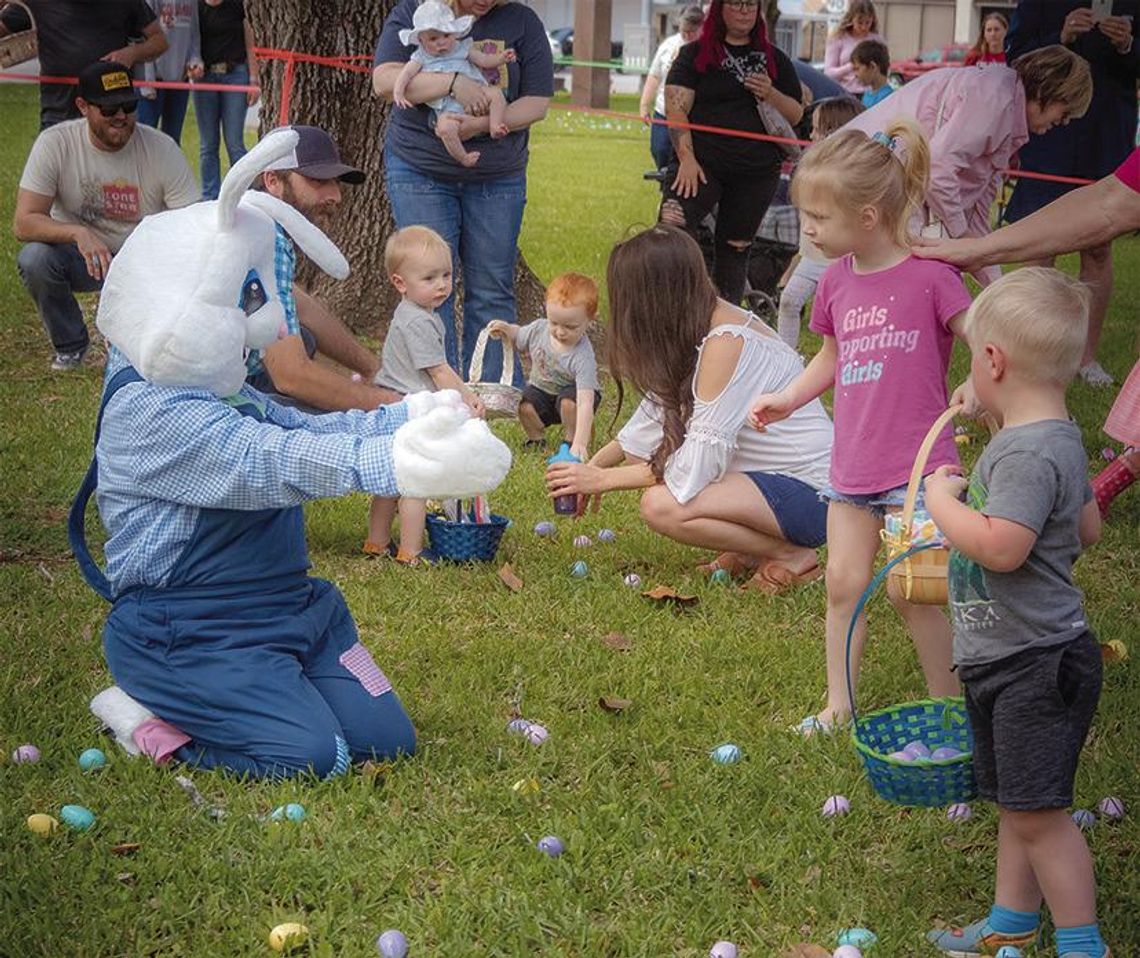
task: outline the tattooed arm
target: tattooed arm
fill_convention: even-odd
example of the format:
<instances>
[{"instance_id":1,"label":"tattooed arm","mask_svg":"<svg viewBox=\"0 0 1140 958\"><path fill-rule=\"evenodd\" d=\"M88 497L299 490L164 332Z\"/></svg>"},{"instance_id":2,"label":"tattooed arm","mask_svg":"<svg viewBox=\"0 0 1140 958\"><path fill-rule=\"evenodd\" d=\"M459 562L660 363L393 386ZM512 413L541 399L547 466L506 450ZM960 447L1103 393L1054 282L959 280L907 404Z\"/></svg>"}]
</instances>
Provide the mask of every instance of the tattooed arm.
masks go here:
<instances>
[{"instance_id":1,"label":"tattooed arm","mask_svg":"<svg viewBox=\"0 0 1140 958\"><path fill-rule=\"evenodd\" d=\"M669 135L678 159L678 173L670 188L683 199L697 195L700 183L708 182L695 156L691 131L677 126L669 126ZM666 119L672 123L688 123L690 111L694 103L695 91L687 87L666 84L665 91Z\"/></svg>"}]
</instances>

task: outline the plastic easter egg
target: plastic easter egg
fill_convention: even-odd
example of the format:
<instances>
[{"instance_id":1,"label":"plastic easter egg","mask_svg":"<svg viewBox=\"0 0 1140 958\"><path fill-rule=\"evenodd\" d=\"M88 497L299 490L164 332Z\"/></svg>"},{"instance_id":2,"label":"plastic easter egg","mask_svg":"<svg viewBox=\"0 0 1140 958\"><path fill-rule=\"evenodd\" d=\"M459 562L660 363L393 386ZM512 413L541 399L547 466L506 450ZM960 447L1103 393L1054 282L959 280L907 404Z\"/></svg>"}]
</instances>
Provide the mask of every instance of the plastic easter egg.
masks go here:
<instances>
[{"instance_id":1,"label":"plastic easter egg","mask_svg":"<svg viewBox=\"0 0 1140 958\"><path fill-rule=\"evenodd\" d=\"M95 823L96 817L92 811L83 806L77 805L64 805L60 811L60 819L63 824L74 831L88 831Z\"/></svg>"},{"instance_id":2,"label":"plastic easter egg","mask_svg":"<svg viewBox=\"0 0 1140 958\"><path fill-rule=\"evenodd\" d=\"M1072 817L1075 824L1082 830L1086 830L1092 828L1096 822L1096 815L1087 809L1079 809L1073 812Z\"/></svg>"},{"instance_id":3,"label":"plastic easter egg","mask_svg":"<svg viewBox=\"0 0 1140 958\"><path fill-rule=\"evenodd\" d=\"M911 763L913 759L910 753L903 751L896 751L889 754L887 757L895 762L907 764Z\"/></svg>"},{"instance_id":4,"label":"plastic easter egg","mask_svg":"<svg viewBox=\"0 0 1140 958\"><path fill-rule=\"evenodd\" d=\"M964 822L969 820L972 816L972 809L970 805L966 803L957 803L950 806L947 810L947 819L952 822Z\"/></svg>"},{"instance_id":5,"label":"plastic easter egg","mask_svg":"<svg viewBox=\"0 0 1140 958\"><path fill-rule=\"evenodd\" d=\"M711 575L710 580L714 583L721 585L726 585L731 584L731 577L727 570L723 569L717 569Z\"/></svg>"},{"instance_id":6,"label":"plastic easter egg","mask_svg":"<svg viewBox=\"0 0 1140 958\"><path fill-rule=\"evenodd\" d=\"M106 756L99 748L89 748L82 752L78 759L78 763L81 769L85 771L89 771L101 769L105 766L107 761Z\"/></svg>"},{"instance_id":7,"label":"plastic easter egg","mask_svg":"<svg viewBox=\"0 0 1140 958\"><path fill-rule=\"evenodd\" d=\"M556 528L553 522L547 521L541 521L534 526L534 534L540 537L553 537L556 532Z\"/></svg>"},{"instance_id":8,"label":"plastic easter egg","mask_svg":"<svg viewBox=\"0 0 1140 958\"><path fill-rule=\"evenodd\" d=\"M716 747L710 752L710 756L715 763L721 765L733 764L739 761L742 755L741 749L737 745L730 743L726 743Z\"/></svg>"},{"instance_id":9,"label":"plastic easter egg","mask_svg":"<svg viewBox=\"0 0 1140 958\"><path fill-rule=\"evenodd\" d=\"M604 528L598 531L597 536L598 541L603 542L612 542L616 540L616 534L612 529Z\"/></svg>"},{"instance_id":10,"label":"plastic easter egg","mask_svg":"<svg viewBox=\"0 0 1140 958\"><path fill-rule=\"evenodd\" d=\"M524 779L517 780L512 786L512 789L516 794L523 795L537 794L540 790L540 784L538 780L534 778Z\"/></svg>"},{"instance_id":11,"label":"plastic easter egg","mask_svg":"<svg viewBox=\"0 0 1140 958\"><path fill-rule=\"evenodd\" d=\"M1122 800L1112 795L1101 800L1098 806L1099 813L1106 819L1115 820L1122 818L1125 814L1125 807Z\"/></svg>"},{"instance_id":12,"label":"plastic easter egg","mask_svg":"<svg viewBox=\"0 0 1140 958\"><path fill-rule=\"evenodd\" d=\"M931 752L930 756L931 760L940 761L959 757L963 754L959 749L948 746L943 746L935 749Z\"/></svg>"},{"instance_id":13,"label":"plastic easter egg","mask_svg":"<svg viewBox=\"0 0 1140 958\"><path fill-rule=\"evenodd\" d=\"M920 740L915 740L906 744L902 750L911 756L913 760L928 758L931 756L931 750L925 743Z\"/></svg>"},{"instance_id":14,"label":"plastic easter egg","mask_svg":"<svg viewBox=\"0 0 1140 958\"><path fill-rule=\"evenodd\" d=\"M33 764L39 762L41 757L40 751L35 745L29 744L24 744L16 748L11 755L11 761L15 764Z\"/></svg>"},{"instance_id":15,"label":"plastic easter egg","mask_svg":"<svg viewBox=\"0 0 1140 958\"><path fill-rule=\"evenodd\" d=\"M579 535L574 538L573 545L577 548L585 548L592 545L592 540L587 535Z\"/></svg>"},{"instance_id":16,"label":"plastic easter egg","mask_svg":"<svg viewBox=\"0 0 1140 958\"><path fill-rule=\"evenodd\" d=\"M837 945L842 946L847 945L862 949L870 947L878 941L877 935L869 929L861 927L853 927L841 930L837 936Z\"/></svg>"},{"instance_id":17,"label":"plastic easter egg","mask_svg":"<svg viewBox=\"0 0 1140 958\"><path fill-rule=\"evenodd\" d=\"M579 559L578 561L574 562L571 568L571 575L577 578L585 578L588 574L588 567L587 563Z\"/></svg>"},{"instance_id":18,"label":"plastic easter egg","mask_svg":"<svg viewBox=\"0 0 1140 958\"><path fill-rule=\"evenodd\" d=\"M526 739L532 744L536 746L541 746L549 738L549 732L545 727L537 723L531 723L523 733Z\"/></svg>"},{"instance_id":19,"label":"plastic easter egg","mask_svg":"<svg viewBox=\"0 0 1140 958\"><path fill-rule=\"evenodd\" d=\"M506 726L508 733L521 736L525 734L527 730L532 724L529 720L520 717L510 720Z\"/></svg>"},{"instance_id":20,"label":"plastic easter egg","mask_svg":"<svg viewBox=\"0 0 1140 958\"><path fill-rule=\"evenodd\" d=\"M626 586L632 588L640 588L642 581L639 575L635 573L630 573L624 576L623 582Z\"/></svg>"},{"instance_id":21,"label":"plastic easter egg","mask_svg":"<svg viewBox=\"0 0 1140 958\"><path fill-rule=\"evenodd\" d=\"M376 942L377 949L382 958L403 958L407 955L409 946L406 936L400 931L396 929L387 929L379 935Z\"/></svg>"},{"instance_id":22,"label":"plastic easter egg","mask_svg":"<svg viewBox=\"0 0 1140 958\"><path fill-rule=\"evenodd\" d=\"M1021 949L1012 945L1007 945L1000 948L994 958L1025 958Z\"/></svg>"},{"instance_id":23,"label":"plastic easter egg","mask_svg":"<svg viewBox=\"0 0 1140 958\"><path fill-rule=\"evenodd\" d=\"M846 944L838 946L833 953L832 958L862 958L862 953L860 949L853 945Z\"/></svg>"},{"instance_id":24,"label":"plastic easter egg","mask_svg":"<svg viewBox=\"0 0 1140 958\"><path fill-rule=\"evenodd\" d=\"M556 858L563 854L565 847L561 839L553 835L548 835L540 839L536 844L539 851L552 858Z\"/></svg>"},{"instance_id":25,"label":"plastic easter egg","mask_svg":"<svg viewBox=\"0 0 1140 958\"><path fill-rule=\"evenodd\" d=\"M833 795L828 798L823 805L820 813L827 818L843 816L850 812L850 802L844 795Z\"/></svg>"},{"instance_id":26,"label":"plastic easter egg","mask_svg":"<svg viewBox=\"0 0 1140 958\"><path fill-rule=\"evenodd\" d=\"M49 835L57 830L59 825L58 821L50 815L40 813L36 813L29 816L26 821L27 827L34 833L38 835L45 836Z\"/></svg>"},{"instance_id":27,"label":"plastic easter egg","mask_svg":"<svg viewBox=\"0 0 1140 958\"><path fill-rule=\"evenodd\" d=\"M1112 462L1116 457L1115 451L1110 447L1105 446L1101 451L1102 458L1107 462Z\"/></svg>"},{"instance_id":28,"label":"plastic easter egg","mask_svg":"<svg viewBox=\"0 0 1140 958\"><path fill-rule=\"evenodd\" d=\"M269 945L274 951L281 952L287 951L305 942L309 934L308 926L295 922L286 922L276 926L269 932Z\"/></svg>"},{"instance_id":29,"label":"plastic easter egg","mask_svg":"<svg viewBox=\"0 0 1140 958\"><path fill-rule=\"evenodd\" d=\"M709 958L738 958L738 948L734 943L726 940L716 941L710 950L709 954Z\"/></svg>"},{"instance_id":30,"label":"plastic easter egg","mask_svg":"<svg viewBox=\"0 0 1140 958\"><path fill-rule=\"evenodd\" d=\"M296 803L289 803L274 809L270 816L271 820L277 822L284 821L299 822L305 819L307 813L303 805Z\"/></svg>"}]
</instances>

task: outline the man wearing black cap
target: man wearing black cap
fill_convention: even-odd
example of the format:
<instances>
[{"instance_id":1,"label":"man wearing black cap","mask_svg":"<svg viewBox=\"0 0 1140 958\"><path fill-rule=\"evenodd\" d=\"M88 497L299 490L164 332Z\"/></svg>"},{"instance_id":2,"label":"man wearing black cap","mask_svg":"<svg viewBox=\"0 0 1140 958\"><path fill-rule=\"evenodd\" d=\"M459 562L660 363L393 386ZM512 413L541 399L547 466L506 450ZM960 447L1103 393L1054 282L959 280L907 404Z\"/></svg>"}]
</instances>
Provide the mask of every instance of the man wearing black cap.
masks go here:
<instances>
[{"instance_id":1,"label":"man wearing black cap","mask_svg":"<svg viewBox=\"0 0 1140 958\"><path fill-rule=\"evenodd\" d=\"M350 330L319 301L294 284L295 309L286 309L288 335L272 344L263 354L250 353L248 381L256 388L315 411L341 411L351 409L368 409L400 399L396 393L371 385L379 366L378 358L360 344ZM299 136L296 149L262 174L262 189L294 207L322 231L329 232L341 201L341 183L360 184L366 179L363 172L343 162L332 136L316 126L290 126ZM314 359L316 351L358 375L350 377ZM279 239L290 242L282 230Z\"/></svg>"},{"instance_id":2,"label":"man wearing black cap","mask_svg":"<svg viewBox=\"0 0 1140 958\"><path fill-rule=\"evenodd\" d=\"M21 279L34 301L56 352L51 368L62 371L78 368L89 346L89 335L75 293L100 290L112 258L143 216L192 204L200 195L191 170L175 142L155 129L136 125L137 100L127 69L112 61L98 61L80 70L77 103L82 118L61 123L42 131L32 147L20 182L14 220L14 236L25 244L16 258Z\"/></svg>"}]
</instances>

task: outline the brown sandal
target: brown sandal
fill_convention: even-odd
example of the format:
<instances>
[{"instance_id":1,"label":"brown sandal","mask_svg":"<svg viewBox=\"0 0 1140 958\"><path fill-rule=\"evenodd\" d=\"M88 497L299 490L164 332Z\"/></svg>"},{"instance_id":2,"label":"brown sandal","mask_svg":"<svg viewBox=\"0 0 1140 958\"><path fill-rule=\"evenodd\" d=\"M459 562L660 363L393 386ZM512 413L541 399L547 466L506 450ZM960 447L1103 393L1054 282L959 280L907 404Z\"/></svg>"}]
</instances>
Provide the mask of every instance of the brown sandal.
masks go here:
<instances>
[{"instance_id":1,"label":"brown sandal","mask_svg":"<svg viewBox=\"0 0 1140 958\"><path fill-rule=\"evenodd\" d=\"M741 588L759 591L768 595L777 595L789 591L793 588L813 582L821 578L824 570L818 563L802 573L796 573L772 559L760 567L751 578Z\"/></svg>"}]
</instances>

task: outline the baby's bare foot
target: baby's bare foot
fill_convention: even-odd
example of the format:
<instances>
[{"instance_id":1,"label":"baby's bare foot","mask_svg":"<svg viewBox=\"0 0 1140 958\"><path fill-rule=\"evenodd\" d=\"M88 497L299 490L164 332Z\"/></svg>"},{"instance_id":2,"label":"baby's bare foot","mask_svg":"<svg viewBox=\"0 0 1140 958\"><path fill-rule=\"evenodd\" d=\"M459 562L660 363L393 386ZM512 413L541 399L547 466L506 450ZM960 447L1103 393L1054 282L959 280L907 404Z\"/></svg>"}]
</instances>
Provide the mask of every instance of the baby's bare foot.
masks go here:
<instances>
[{"instance_id":1,"label":"baby's bare foot","mask_svg":"<svg viewBox=\"0 0 1140 958\"><path fill-rule=\"evenodd\" d=\"M469 168L474 167L479 161L481 154L479 151L470 151L464 155L461 161L462 165Z\"/></svg>"},{"instance_id":2,"label":"baby's bare foot","mask_svg":"<svg viewBox=\"0 0 1140 958\"><path fill-rule=\"evenodd\" d=\"M511 131L506 123L502 123L495 126L491 129L490 134L493 139L497 139L505 137Z\"/></svg>"}]
</instances>

